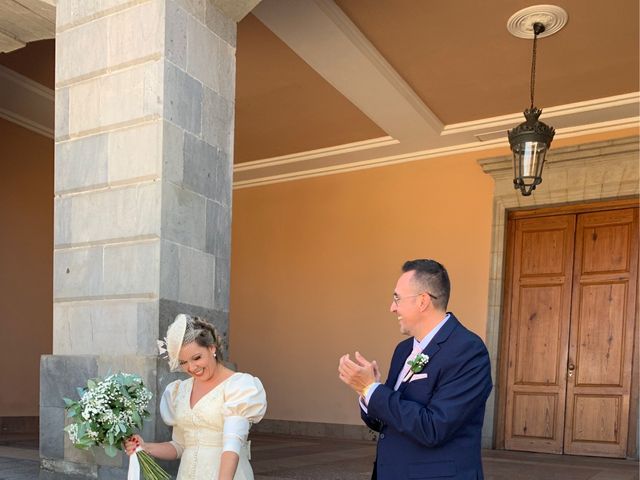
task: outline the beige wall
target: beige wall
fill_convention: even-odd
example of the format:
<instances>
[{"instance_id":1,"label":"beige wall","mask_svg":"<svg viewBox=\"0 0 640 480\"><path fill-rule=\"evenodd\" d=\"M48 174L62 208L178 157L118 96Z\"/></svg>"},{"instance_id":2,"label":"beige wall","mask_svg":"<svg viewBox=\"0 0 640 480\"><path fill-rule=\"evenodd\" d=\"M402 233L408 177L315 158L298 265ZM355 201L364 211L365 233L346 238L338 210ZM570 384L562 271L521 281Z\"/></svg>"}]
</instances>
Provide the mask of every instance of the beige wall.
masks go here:
<instances>
[{"instance_id":1,"label":"beige wall","mask_svg":"<svg viewBox=\"0 0 640 480\"><path fill-rule=\"evenodd\" d=\"M396 317L389 312L391 295L403 260L422 257L438 258L448 268L452 282L452 295L449 307L466 326L484 338L486 326L493 192L493 179L481 171L476 159L509 154L505 148L487 151L240 190L234 191L230 331L230 353L240 370L248 371L262 378L269 396L268 419L355 424L360 423L355 395L337 379L337 361L340 355L357 349L369 359L377 359L386 377L390 356L400 337ZM626 136L636 132L624 131L553 142L555 147Z\"/></svg>"},{"instance_id":2,"label":"beige wall","mask_svg":"<svg viewBox=\"0 0 640 480\"><path fill-rule=\"evenodd\" d=\"M481 171L473 154L454 159L444 158L234 191L231 322L230 327L231 357L241 369L258 375L264 381L269 401L268 418L335 423L359 423L355 395L337 379L337 361L340 355L357 349L367 357L379 360L384 376L395 344L401 339L396 318L389 311L391 295L403 260L424 257L438 258L448 268L453 284L449 308L470 328L483 336L487 303L493 181Z\"/></svg>"},{"instance_id":3,"label":"beige wall","mask_svg":"<svg viewBox=\"0 0 640 480\"><path fill-rule=\"evenodd\" d=\"M52 274L53 230L53 141L0 118L0 232L0 339L0 416L37 416L39 400L39 355L51 352L52 338Z\"/></svg>"}]
</instances>

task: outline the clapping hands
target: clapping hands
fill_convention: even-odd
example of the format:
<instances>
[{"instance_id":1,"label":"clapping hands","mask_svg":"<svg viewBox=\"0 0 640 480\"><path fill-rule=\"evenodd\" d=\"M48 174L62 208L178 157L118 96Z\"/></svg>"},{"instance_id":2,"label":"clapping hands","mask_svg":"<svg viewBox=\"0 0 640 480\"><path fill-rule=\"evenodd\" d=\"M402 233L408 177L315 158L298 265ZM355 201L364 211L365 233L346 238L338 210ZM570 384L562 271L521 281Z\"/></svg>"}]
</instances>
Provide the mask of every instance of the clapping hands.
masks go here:
<instances>
[{"instance_id":1,"label":"clapping hands","mask_svg":"<svg viewBox=\"0 0 640 480\"><path fill-rule=\"evenodd\" d=\"M351 359L349 354L345 354L340 358L338 371L340 380L349 386L362 397L367 387L376 382L380 382L380 374L376 360L370 362L357 351L355 353L355 360Z\"/></svg>"}]
</instances>

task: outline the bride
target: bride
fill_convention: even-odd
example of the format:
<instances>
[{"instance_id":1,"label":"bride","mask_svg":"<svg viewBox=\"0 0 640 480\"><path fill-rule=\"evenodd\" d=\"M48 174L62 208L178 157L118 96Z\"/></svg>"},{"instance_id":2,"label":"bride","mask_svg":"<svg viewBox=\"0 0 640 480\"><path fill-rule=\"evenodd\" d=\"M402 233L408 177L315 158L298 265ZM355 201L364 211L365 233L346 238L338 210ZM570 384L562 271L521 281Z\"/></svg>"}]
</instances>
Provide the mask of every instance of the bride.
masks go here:
<instances>
[{"instance_id":1,"label":"bride","mask_svg":"<svg viewBox=\"0 0 640 480\"><path fill-rule=\"evenodd\" d=\"M172 371L181 369L191 376L186 380L177 380L167 386L160 402L160 413L165 423L173 428L172 441L157 443L146 442L136 434L124 443L129 456L139 447L155 457L167 460L181 458L177 480L253 480L253 473L249 461L249 444L247 438L251 424L262 420L266 410L266 394L259 379L248 374L233 372L222 364L216 333L212 325L204 320L182 314L177 317L167 330L166 351Z\"/></svg>"}]
</instances>

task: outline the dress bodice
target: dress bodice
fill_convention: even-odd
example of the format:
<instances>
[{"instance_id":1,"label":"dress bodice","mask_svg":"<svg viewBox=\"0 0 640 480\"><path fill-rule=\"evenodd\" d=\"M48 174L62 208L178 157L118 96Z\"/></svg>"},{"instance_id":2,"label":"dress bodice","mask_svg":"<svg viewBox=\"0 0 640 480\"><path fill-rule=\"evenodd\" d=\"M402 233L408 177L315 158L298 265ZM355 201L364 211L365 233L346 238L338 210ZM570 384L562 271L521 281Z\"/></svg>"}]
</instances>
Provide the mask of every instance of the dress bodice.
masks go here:
<instances>
[{"instance_id":1,"label":"dress bodice","mask_svg":"<svg viewBox=\"0 0 640 480\"><path fill-rule=\"evenodd\" d=\"M173 427L172 443L182 458L178 479L186 478L193 479L216 478L222 451L234 451L241 457L235 479L253 479L248 461L249 451L247 441L250 425L261 420L266 411L266 395L259 379L244 373L235 373L202 397L191 407L190 400L193 387L193 377L183 381L178 380L168 385L161 400L160 410L163 421Z\"/></svg>"}]
</instances>

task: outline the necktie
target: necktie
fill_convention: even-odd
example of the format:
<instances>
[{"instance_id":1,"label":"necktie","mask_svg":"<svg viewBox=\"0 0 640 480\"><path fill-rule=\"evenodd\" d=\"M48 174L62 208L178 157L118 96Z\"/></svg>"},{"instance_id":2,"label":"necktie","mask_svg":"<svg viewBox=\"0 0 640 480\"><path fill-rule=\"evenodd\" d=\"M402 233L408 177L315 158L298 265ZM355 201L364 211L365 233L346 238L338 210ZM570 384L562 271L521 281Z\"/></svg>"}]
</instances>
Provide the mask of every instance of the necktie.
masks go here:
<instances>
[{"instance_id":1,"label":"necktie","mask_svg":"<svg viewBox=\"0 0 640 480\"><path fill-rule=\"evenodd\" d=\"M413 361L416 357L423 350L418 346L414 346L414 348L408 357L407 357L394 386L394 390L397 390L402 382L402 381L411 368L408 362Z\"/></svg>"}]
</instances>

